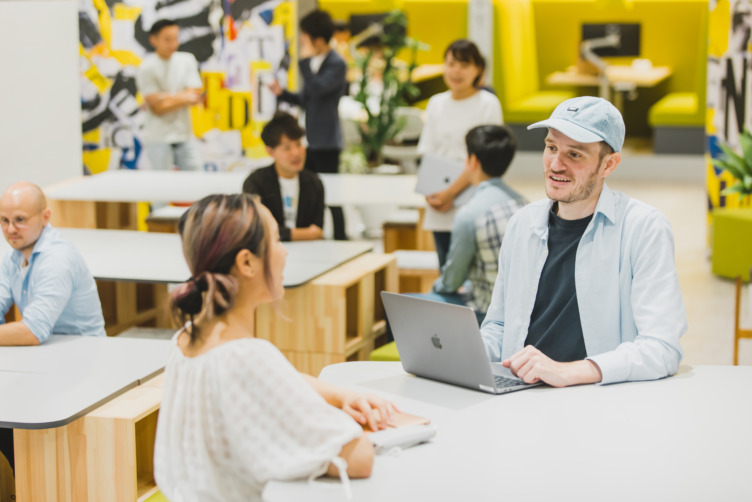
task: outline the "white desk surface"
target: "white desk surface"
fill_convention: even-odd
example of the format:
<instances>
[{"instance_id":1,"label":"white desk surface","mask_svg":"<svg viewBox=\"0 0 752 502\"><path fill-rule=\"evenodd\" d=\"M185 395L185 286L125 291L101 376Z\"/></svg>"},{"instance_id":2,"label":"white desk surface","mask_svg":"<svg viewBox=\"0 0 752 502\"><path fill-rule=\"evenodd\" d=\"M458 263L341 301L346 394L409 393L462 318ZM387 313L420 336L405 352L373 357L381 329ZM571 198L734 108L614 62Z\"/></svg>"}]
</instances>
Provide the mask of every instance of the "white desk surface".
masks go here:
<instances>
[{"instance_id":1,"label":"white desk surface","mask_svg":"<svg viewBox=\"0 0 752 502\"><path fill-rule=\"evenodd\" d=\"M161 372L167 360L171 345L170 341L162 340L109 337L92 337L72 335L54 335L41 346L23 347L0 347L0 428L42 429L63 426L82 416L120 394Z\"/></svg>"},{"instance_id":2,"label":"white desk surface","mask_svg":"<svg viewBox=\"0 0 752 502\"><path fill-rule=\"evenodd\" d=\"M113 170L94 175L75 178L44 188L49 199L115 202L165 201L182 202L193 202L213 193L239 193L248 173L226 172L198 172ZM321 174L327 205L369 205L378 204L420 207L425 206L425 197L414 192L417 179L415 175L339 174Z\"/></svg>"},{"instance_id":3,"label":"white desk surface","mask_svg":"<svg viewBox=\"0 0 752 502\"><path fill-rule=\"evenodd\" d=\"M160 283L180 283L186 281L191 275L184 258L178 234L159 233L118 230L61 228L61 235L75 246L81 253L94 277L100 280L125 281ZM353 258L372 250L372 245L366 242L348 241L311 241L285 243L288 253L283 279L284 287L297 287ZM0 239L0 257L9 251L10 247L4 239Z\"/></svg>"},{"instance_id":4,"label":"white desk surface","mask_svg":"<svg viewBox=\"0 0 752 502\"><path fill-rule=\"evenodd\" d=\"M539 387L498 397L405 375L400 363L354 362L329 366L321 372L321 380L392 398L403 411L430 417L439 432L432 442L405 450L399 456L377 455L371 479L352 481L353 500L360 501L596 501L698 501L703 500L752 501L752 397L752 367L712 366L682 366L677 376L657 381L559 389ZM295 500L320 501L345 500L339 483L327 480L325 485L311 486L305 482L271 483L263 495L268 502Z\"/></svg>"}]
</instances>

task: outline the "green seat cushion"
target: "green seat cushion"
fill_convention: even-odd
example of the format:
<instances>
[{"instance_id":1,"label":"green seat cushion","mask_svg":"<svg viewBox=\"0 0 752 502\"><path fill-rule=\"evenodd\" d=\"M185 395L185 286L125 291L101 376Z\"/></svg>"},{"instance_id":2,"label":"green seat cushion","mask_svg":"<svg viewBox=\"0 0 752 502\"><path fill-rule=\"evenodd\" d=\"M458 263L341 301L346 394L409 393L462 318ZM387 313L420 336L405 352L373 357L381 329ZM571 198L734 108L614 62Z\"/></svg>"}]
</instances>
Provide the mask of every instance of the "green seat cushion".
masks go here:
<instances>
[{"instance_id":1,"label":"green seat cushion","mask_svg":"<svg viewBox=\"0 0 752 502\"><path fill-rule=\"evenodd\" d=\"M698 97L696 93L686 92L667 94L649 109L649 122L651 126L656 127L677 126L681 127L694 126L703 126L703 115L698 108Z\"/></svg>"},{"instance_id":2,"label":"green seat cushion","mask_svg":"<svg viewBox=\"0 0 752 502\"><path fill-rule=\"evenodd\" d=\"M169 502L167 498L163 495L161 491L157 491L147 499L146 500L145 502Z\"/></svg>"},{"instance_id":3,"label":"green seat cushion","mask_svg":"<svg viewBox=\"0 0 752 502\"><path fill-rule=\"evenodd\" d=\"M372 361L400 361L400 357L395 342L391 342L376 349L370 353L369 359Z\"/></svg>"},{"instance_id":4,"label":"green seat cushion","mask_svg":"<svg viewBox=\"0 0 752 502\"><path fill-rule=\"evenodd\" d=\"M562 102L576 96L574 92L566 91L539 91L513 101L503 109L503 113L505 122L518 123L525 123L527 124L547 119L556 107Z\"/></svg>"},{"instance_id":5,"label":"green seat cushion","mask_svg":"<svg viewBox=\"0 0 752 502\"><path fill-rule=\"evenodd\" d=\"M752 218L752 208L718 208L713 211L712 216L712 273L729 278L740 276L746 281L750 280L750 269L752 265Z\"/></svg>"}]
</instances>

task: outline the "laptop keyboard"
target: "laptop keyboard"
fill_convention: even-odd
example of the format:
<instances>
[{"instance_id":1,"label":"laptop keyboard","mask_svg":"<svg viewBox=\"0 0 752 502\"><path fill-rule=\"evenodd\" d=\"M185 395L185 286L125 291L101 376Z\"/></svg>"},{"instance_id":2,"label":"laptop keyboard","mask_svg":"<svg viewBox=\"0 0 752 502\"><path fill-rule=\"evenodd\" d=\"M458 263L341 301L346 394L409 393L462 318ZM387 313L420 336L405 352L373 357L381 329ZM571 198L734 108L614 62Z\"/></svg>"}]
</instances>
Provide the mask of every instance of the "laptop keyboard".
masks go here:
<instances>
[{"instance_id":1,"label":"laptop keyboard","mask_svg":"<svg viewBox=\"0 0 752 502\"><path fill-rule=\"evenodd\" d=\"M497 388L504 388L522 385L524 385L523 381L519 379L509 378L497 375L494 375L495 384Z\"/></svg>"}]
</instances>

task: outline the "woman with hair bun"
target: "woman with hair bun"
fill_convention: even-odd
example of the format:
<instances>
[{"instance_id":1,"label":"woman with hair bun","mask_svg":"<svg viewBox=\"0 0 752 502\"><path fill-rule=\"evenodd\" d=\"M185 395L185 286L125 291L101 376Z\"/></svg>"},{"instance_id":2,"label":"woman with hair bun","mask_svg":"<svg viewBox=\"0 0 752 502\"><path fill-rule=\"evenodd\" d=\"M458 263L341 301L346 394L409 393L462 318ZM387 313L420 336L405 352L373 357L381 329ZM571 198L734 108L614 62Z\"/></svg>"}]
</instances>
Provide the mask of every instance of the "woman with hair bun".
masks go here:
<instances>
[{"instance_id":1,"label":"woman with hair bun","mask_svg":"<svg viewBox=\"0 0 752 502\"><path fill-rule=\"evenodd\" d=\"M237 501L258 500L267 481L319 476L323 474L357 477L370 476L374 452L361 426L367 424L374 430L384 428L395 410L394 405L382 399L340 389L298 372L269 341L254 338L255 308L283 297L282 275L287 252L280 241L277 224L268 209L247 194L209 196L194 204L181 218L179 227L184 254L193 276L172 294L172 314L182 327L172 339L175 345L167 363L164 393L158 422L154 461L156 482L170 501Z\"/></svg>"}]
</instances>

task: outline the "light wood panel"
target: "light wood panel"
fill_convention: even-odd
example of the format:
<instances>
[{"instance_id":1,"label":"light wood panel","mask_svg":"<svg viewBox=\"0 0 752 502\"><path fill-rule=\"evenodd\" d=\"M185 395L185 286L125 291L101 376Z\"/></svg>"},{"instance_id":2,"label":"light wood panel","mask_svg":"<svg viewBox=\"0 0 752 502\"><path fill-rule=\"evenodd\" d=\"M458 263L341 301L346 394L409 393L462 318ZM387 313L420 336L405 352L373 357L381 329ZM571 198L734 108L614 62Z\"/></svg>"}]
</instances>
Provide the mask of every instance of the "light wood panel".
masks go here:
<instances>
[{"instance_id":1,"label":"light wood panel","mask_svg":"<svg viewBox=\"0 0 752 502\"><path fill-rule=\"evenodd\" d=\"M138 230L138 202L106 202L86 200L66 200L48 199L48 206L51 210L51 222L53 226L64 228L95 228L129 230Z\"/></svg>"},{"instance_id":2,"label":"light wood panel","mask_svg":"<svg viewBox=\"0 0 752 502\"><path fill-rule=\"evenodd\" d=\"M16 458L16 488L18 501L41 502L89 502L110 501L114 502L144 500L157 490L153 477L153 455L158 413L162 395L163 375L159 375L145 384L132 389L69 425L53 429L33 430L14 429L14 447Z\"/></svg>"},{"instance_id":3,"label":"light wood panel","mask_svg":"<svg viewBox=\"0 0 752 502\"><path fill-rule=\"evenodd\" d=\"M258 308L256 320L256 336L270 341L281 350L300 371L315 375L326 365L347 360L353 357L365 361L374 346L374 340L385 331L385 318L379 294L382 290L397 291L397 276L396 259L391 255L370 253L354 259L300 287L286 290L285 300L275 305L264 305Z\"/></svg>"},{"instance_id":4,"label":"light wood panel","mask_svg":"<svg viewBox=\"0 0 752 502\"><path fill-rule=\"evenodd\" d=\"M175 328L170 318L168 289L166 284L157 284L120 281L97 281L97 286L105 322L105 330L109 336L114 336L134 326L147 326L161 328Z\"/></svg>"},{"instance_id":5,"label":"light wood panel","mask_svg":"<svg viewBox=\"0 0 752 502\"><path fill-rule=\"evenodd\" d=\"M440 276L439 271L434 269L399 269L399 293L426 293L432 290L434 281Z\"/></svg>"},{"instance_id":6,"label":"light wood panel","mask_svg":"<svg viewBox=\"0 0 752 502\"><path fill-rule=\"evenodd\" d=\"M383 233L383 247L385 253L390 253L399 249L410 250L422 250L431 251L435 250L435 246L432 232L424 229L423 224L425 216L425 208L417 208L419 216L417 222L386 222L382 225Z\"/></svg>"}]
</instances>

